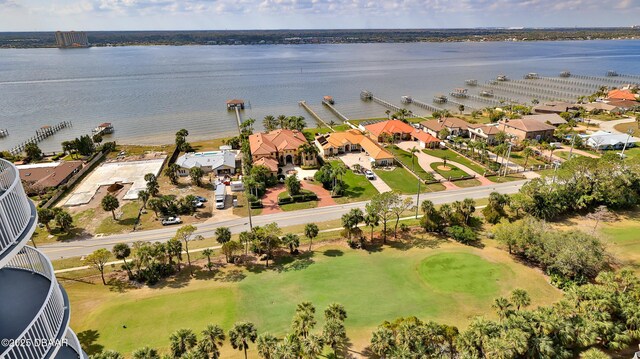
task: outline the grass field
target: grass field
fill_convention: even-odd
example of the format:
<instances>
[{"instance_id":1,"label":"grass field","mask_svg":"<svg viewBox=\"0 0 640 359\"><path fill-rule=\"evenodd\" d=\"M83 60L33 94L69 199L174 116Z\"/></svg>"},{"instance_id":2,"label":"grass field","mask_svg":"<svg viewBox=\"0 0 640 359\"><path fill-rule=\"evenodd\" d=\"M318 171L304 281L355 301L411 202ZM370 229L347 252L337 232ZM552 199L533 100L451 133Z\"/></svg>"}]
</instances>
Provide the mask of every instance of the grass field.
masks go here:
<instances>
[{"instance_id":1,"label":"grass field","mask_svg":"<svg viewBox=\"0 0 640 359\"><path fill-rule=\"evenodd\" d=\"M482 176L486 170L486 168L482 166L451 150L445 149L426 149L422 151L429 155L442 159L446 157L448 161L452 161L468 167Z\"/></svg>"},{"instance_id":2,"label":"grass field","mask_svg":"<svg viewBox=\"0 0 640 359\"><path fill-rule=\"evenodd\" d=\"M342 178L346 186L345 192L342 197L335 198L335 201L339 204L368 200L378 193L376 189L365 176L356 174L349 170L348 169ZM339 160L331 161L332 166L336 166L343 163Z\"/></svg>"},{"instance_id":3,"label":"grass field","mask_svg":"<svg viewBox=\"0 0 640 359\"><path fill-rule=\"evenodd\" d=\"M404 168L399 165L392 170L376 169L374 170L375 174L394 190L402 194L414 194L417 190L417 178Z\"/></svg>"},{"instance_id":4,"label":"grass field","mask_svg":"<svg viewBox=\"0 0 640 359\"><path fill-rule=\"evenodd\" d=\"M391 153L395 155L397 159L403 163L411 168L412 164L412 157L411 153L405 151L394 145L387 148ZM431 181L435 180L434 176L430 173L426 172L419 164L418 158L414 158L413 167L412 167L414 171L419 177L425 181Z\"/></svg>"},{"instance_id":5,"label":"grass field","mask_svg":"<svg viewBox=\"0 0 640 359\"><path fill-rule=\"evenodd\" d=\"M524 167L526 161L526 167L542 165L547 164L534 156L529 156L529 158L525 160L525 157L522 152L522 151L518 152L512 152L510 155L509 160L512 162Z\"/></svg>"},{"instance_id":6,"label":"grass field","mask_svg":"<svg viewBox=\"0 0 640 359\"><path fill-rule=\"evenodd\" d=\"M423 245L413 246L401 244L370 252L335 245L318 249L313 256L304 256L271 270L251 272L232 266L211 276L208 272L198 272L191 281L184 277L150 288L120 290L87 281L70 281L64 283L71 300L73 315L71 324L89 354L102 349L113 349L126 353L144 345L160 348L166 352L170 333L180 328L190 328L199 333L207 323L217 323L227 330L236 321L249 320L255 323L260 333L267 331L279 335L286 332L297 303L308 300L313 302L320 314L329 303L338 302L344 305L348 313L347 328L354 350L361 350L366 346L372 329L383 321L402 316L415 315L422 319L439 321L464 327L472 316L483 314L495 318L491 305L494 298L519 287L528 290L535 306L549 303L560 299L560 292L549 285L539 271L516 263L504 251L488 246L482 250L427 237L415 240ZM241 354L226 343L222 350L222 357L240 358ZM251 345L251 357L255 357L255 345ZM319 314L317 330L323 323Z\"/></svg>"},{"instance_id":7,"label":"grass field","mask_svg":"<svg viewBox=\"0 0 640 359\"><path fill-rule=\"evenodd\" d=\"M111 215L111 214L103 220L96 229L96 233L102 233L106 235L121 233L128 231L132 231L137 218L141 203L137 201L124 204L119 209L122 213L121 217L115 221ZM98 211L102 211L102 209L98 209Z\"/></svg>"},{"instance_id":8,"label":"grass field","mask_svg":"<svg viewBox=\"0 0 640 359\"><path fill-rule=\"evenodd\" d=\"M430 164L431 168L435 171L441 175L446 178L456 178L468 176L470 175L453 165L449 162L447 162L446 167L449 168L448 170L444 169L444 162L435 162Z\"/></svg>"},{"instance_id":9,"label":"grass field","mask_svg":"<svg viewBox=\"0 0 640 359\"><path fill-rule=\"evenodd\" d=\"M600 224L600 231L603 235L603 239L609 243L609 249L620 261L622 265L633 267L639 275L640 273L640 236L637 235L640 233L640 225L637 214L631 217L626 218L621 221L617 222Z\"/></svg>"}]
</instances>

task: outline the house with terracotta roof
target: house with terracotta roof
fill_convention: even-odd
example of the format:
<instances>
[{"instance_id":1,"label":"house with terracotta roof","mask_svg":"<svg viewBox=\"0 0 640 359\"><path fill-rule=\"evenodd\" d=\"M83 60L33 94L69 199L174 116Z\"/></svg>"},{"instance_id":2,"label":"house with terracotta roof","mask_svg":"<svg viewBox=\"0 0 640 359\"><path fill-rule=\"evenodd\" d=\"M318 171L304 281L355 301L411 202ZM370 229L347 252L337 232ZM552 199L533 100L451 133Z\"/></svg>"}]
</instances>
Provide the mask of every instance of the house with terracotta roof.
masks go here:
<instances>
[{"instance_id":1,"label":"house with terracotta roof","mask_svg":"<svg viewBox=\"0 0 640 359\"><path fill-rule=\"evenodd\" d=\"M289 164L308 166L314 166L318 163L315 154L303 153L301 147L308 143L303 133L297 130L279 129L265 133L257 133L249 136L249 142L252 159L254 163L259 160L266 157L275 160L281 166Z\"/></svg>"},{"instance_id":2,"label":"house with terracotta roof","mask_svg":"<svg viewBox=\"0 0 640 359\"><path fill-rule=\"evenodd\" d=\"M607 100L625 100L636 101L638 97L637 96L637 95L632 93L631 90L627 89L617 89L609 91L607 98Z\"/></svg>"},{"instance_id":3,"label":"house with terracotta roof","mask_svg":"<svg viewBox=\"0 0 640 359\"><path fill-rule=\"evenodd\" d=\"M394 156L389 152L383 148L374 140L355 129L352 129L347 131L330 133L317 136L315 140L315 144L318 148L321 156L325 158L347 153L354 153L364 152L369 158L372 163L381 166L386 166L394 164Z\"/></svg>"},{"instance_id":4,"label":"house with terracotta roof","mask_svg":"<svg viewBox=\"0 0 640 359\"><path fill-rule=\"evenodd\" d=\"M470 138L475 141L480 141L485 142L488 144L492 144L496 142L495 137L500 131L497 124L470 124L468 129Z\"/></svg>"},{"instance_id":5,"label":"house with terracotta roof","mask_svg":"<svg viewBox=\"0 0 640 359\"><path fill-rule=\"evenodd\" d=\"M397 141L405 140L408 141L418 141L421 148L434 147L438 145L440 141L435 137L421 129L418 129L402 121L396 119L379 122L365 126L361 126L363 131L370 133L372 137L376 139L379 143L384 142L386 138L390 137Z\"/></svg>"},{"instance_id":6,"label":"house with terracotta roof","mask_svg":"<svg viewBox=\"0 0 640 359\"><path fill-rule=\"evenodd\" d=\"M36 164L23 165L17 166L21 180L25 186L25 188L30 194L43 193L50 189L55 188L68 182L82 167L82 161L67 161L65 162L59 162Z\"/></svg>"},{"instance_id":7,"label":"house with terracotta roof","mask_svg":"<svg viewBox=\"0 0 640 359\"><path fill-rule=\"evenodd\" d=\"M497 128L502 129L508 134L521 140L527 139L536 140L548 139L553 137L555 129L555 127L540 121L532 119L513 119L501 122Z\"/></svg>"},{"instance_id":8,"label":"house with terracotta roof","mask_svg":"<svg viewBox=\"0 0 640 359\"><path fill-rule=\"evenodd\" d=\"M451 135L456 136L460 136L464 137L468 136L469 123L459 118L453 117L444 117L444 118L429 120L421 122L420 125L423 129L434 137L438 137L439 132L444 128L448 129Z\"/></svg>"}]
</instances>

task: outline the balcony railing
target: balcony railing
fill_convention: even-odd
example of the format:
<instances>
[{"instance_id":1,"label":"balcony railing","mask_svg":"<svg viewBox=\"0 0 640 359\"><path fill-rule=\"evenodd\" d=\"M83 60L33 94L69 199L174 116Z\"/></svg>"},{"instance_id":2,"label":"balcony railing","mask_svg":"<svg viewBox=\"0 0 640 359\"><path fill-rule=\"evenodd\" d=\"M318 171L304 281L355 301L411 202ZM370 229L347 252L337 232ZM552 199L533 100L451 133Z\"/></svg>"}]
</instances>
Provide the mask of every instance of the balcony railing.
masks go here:
<instances>
[{"instance_id":1,"label":"balcony railing","mask_svg":"<svg viewBox=\"0 0 640 359\"><path fill-rule=\"evenodd\" d=\"M61 342L54 341L62 339L62 331L66 330L65 317L68 321L68 310L64 295L55 278L53 267L47 257L36 249L26 246L4 267L28 271L46 278L50 281L49 289L42 306L31 322L15 340L18 345L11 346L0 356L5 359L43 358Z\"/></svg>"},{"instance_id":2,"label":"balcony railing","mask_svg":"<svg viewBox=\"0 0 640 359\"><path fill-rule=\"evenodd\" d=\"M10 250L17 240L21 238L30 225L33 225L35 214L31 204L23 189L17 169L10 163L4 160L0 159L0 259L6 251Z\"/></svg>"},{"instance_id":3,"label":"balcony railing","mask_svg":"<svg viewBox=\"0 0 640 359\"><path fill-rule=\"evenodd\" d=\"M87 357L82 349L78 339L75 333L70 329L68 329L66 334L65 337L66 341L66 345L67 345L71 348L77 353L78 353L79 358L83 359Z\"/></svg>"}]
</instances>

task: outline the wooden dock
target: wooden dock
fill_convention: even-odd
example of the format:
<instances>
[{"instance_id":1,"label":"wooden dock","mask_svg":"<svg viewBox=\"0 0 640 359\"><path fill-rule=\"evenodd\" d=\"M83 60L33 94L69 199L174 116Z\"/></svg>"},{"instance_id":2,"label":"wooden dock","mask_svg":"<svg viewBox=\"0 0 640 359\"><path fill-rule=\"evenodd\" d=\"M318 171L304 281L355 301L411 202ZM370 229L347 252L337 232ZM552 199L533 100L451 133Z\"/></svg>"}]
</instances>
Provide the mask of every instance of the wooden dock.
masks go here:
<instances>
[{"instance_id":1,"label":"wooden dock","mask_svg":"<svg viewBox=\"0 0 640 359\"><path fill-rule=\"evenodd\" d=\"M0 129L0 138L3 138L8 136L9 134L8 130L6 129Z\"/></svg>"},{"instance_id":2,"label":"wooden dock","mask_svg":"<svg viewBox=\"0 0 640 359\"><path fill-rule=\"evenodd\" d=\"M51 136L61 130L72 126L72 123L69 121L64 121L52 126L44 126L37 130L36 131L36 135L30 138L18 145L9 150L12 155L17 155L23 152L26 146L31 143L38 143Z\"/></svg>"},{"instance_id":3,"label":"wooden dock","mask_svg":"<svg viewBox=\"0 0 640 359\"><path fill-rule=\"evenodd\" d=\"M404 96L403 95L402 100L403 103L412 104L427 110L431 112L439 112L446 111L442 108L440 108L415 99L410 96Z\"/></svg>"},{"instance_id":4,"label":"wooden dock","mask_svg":"<svg viewBox=\"0 0 640 359\"><path fill-rule=\"evenodd\" d=\"M314 118L315 118L318 123L318 124L323 125L327 127L332 131L335 132L335 130L327 123L315 112L308 106L305 100L302 100L298 102L300 106L301 106ZM331 98L331 102L333 101ZM327 97L329 96L324 96Z\"/></svg>"},{"instance_id":5,"label":"wooden dock","mask_svg":"<svg viewBox=\"0 0 640 359\"><path fill-rule=\"evenodd\" d=\"M234 107L237 121L238 127L239 131L240 130L242 126L242 122L240 112L240 108L238 107Z\"/></svg>"},{"instance_id":6,"label":"wooden dock","mask_svg":"<svg viewBox=\"0 0 640 359\"><path fill-rule=\"evenodd\" d=\"M327 106L329 110L337 116L341 121L345 123L349 122L349 119L344 115L337 110L332 104L327 101L323 100L322 103L323 105Z\"/></svg>"}]
</instances>

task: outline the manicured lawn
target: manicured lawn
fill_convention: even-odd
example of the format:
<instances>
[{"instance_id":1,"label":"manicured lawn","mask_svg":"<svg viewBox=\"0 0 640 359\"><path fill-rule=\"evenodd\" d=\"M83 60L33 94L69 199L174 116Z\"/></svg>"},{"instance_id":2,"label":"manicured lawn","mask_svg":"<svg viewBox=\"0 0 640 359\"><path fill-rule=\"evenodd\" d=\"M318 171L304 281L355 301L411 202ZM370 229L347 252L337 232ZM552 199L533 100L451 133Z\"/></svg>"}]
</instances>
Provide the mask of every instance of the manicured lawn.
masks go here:
<instances>
[{"instance_id":1,"label":"manicured lawn","mask_svg":"<svg viewBox=\"0 0 640 359\"><path fill-rule=\"evenodd\" d=\"M636 136L640 134L640 127L639 127L637 122L630 122L628 123L622 123L615 126L613 127L617 130L623 133L625 133L629 130L635 131L631 134Z\"/></svg>"},{"instance_id":2,"label":"manicured lawn","mask_svg":"<svg viewBox=\"0 0 640 359\"><path fill-rule=\"evenodd\" d=\"M620 259L622 265L631 266L635 268L636 272L640 273L640 237L638 234L640 231L640 225L637 215L627 219L610 223L599 223L600 232L603 234L603 239L609 243L609 249L616 257ZM595 222L591 220L590 226L594 226Z\"/></svg>"},{"instance_id":3,"label":"manicured lawn","mask_svg":"<svg viewBox=\"0 0 640 359\"><path fill-rule=\"evenodd\" d=\"M510 155L509 160L512 162L524 167L526 161L526 167L542 165L547 164L534 156L529 156L528 160L525 160L525 156L523 155L522 151L518 152L512 152Z\"/></svg>"},{"instance_id":4,"label":"manicured lawn","mask_svg":"<svg viewBox=\"0 0 640 359\"><path fill-rule=\"evenodd\" d=\"M437 172L441 175L446 178L458 178L468 176L470 175L453 165L449 162L447 162L446 167L449 170L442 168L445 166L444 162L435 162L430 164L432 169Z\"/></svg>"},{"instance_id":5,"label":"manicured lawn","mask_svg":"<svg viewBox=\"0 0 640 359\"><path fill-rule=\"evenodd\" d=\"M636 147L632 148L625 150L624 154L628 157L625 158L630 159L639 159L640 157L640 147Z\"/></svg>"},{"instance_id":6,"label":"manicured lawn","mask_svg":"<svg viewBox=\"0 0 640 359\"><path fill-rule=\"evenodd\" d=\"M479 180L475 179L465 179L467 180L462 180L453 182L456 186L464 188L473 187L481 185L481 183Z\"/></svg>"},{"instance_id":7,"label":"manicured lawn","mask_svg":"<svg viewBox=\"0 0 640 359\"><path fill-rule=\"evenodd\" d=\"M468 167L472 170L476 172L480 175L484 175L486 168L449 149L426 149L422 151L429 155L443 159L446 157L448 161L456 162Z\"/></svg>"},{"instance_id":8,"label":"manicured lawn","mask_svg":"<svg viewBox=\"0 0 640 359\"><path fill-rule=\"evenodd\" d=\"M349 170L348 169L342 178L346 186L345 192L342 197L335 198L335 201L340 204L368 200L378 193L376 189L364 175L356 174ZM341 161L337 160L330 163L334 166L342 163Z\"/></svg>"},{"instance_id":9,"label":"manicured lawn","mask_svg":"<svg viewBox=\"0 0 640 359\"><path fill-rule=\"evenodd\" d=\"M381 178L384 182L392 188L392 190L396 191L402 194L412 194L416 193L417 189L417 183L418 179L412 174L404 168L399 165L392 170L376 169L374 170L375 174Z\"/></svg>"},{"instance_id":10,"label":"manicured lawn","mask_svg":"<svg viewBox=\"0 0 640 359\"><path fill-rule=\"evenodd\" d=\"M426 181L432 181L435 179L432 174L425 171L419 164L417 158L414 158L414 163L412 167L412 156L410 152L405 151L394 145L395 146L389 146L387 149L395 155L397 159L403 163L410 168L413 168L414 172L421 178Z\"/></svg>"},{"instance_id":11,"label":"manicured lawn","mask_svg":"<svg viewBox=\"0 0 640 359\"><path fill-rule=\"evenodd\" d=\"M150 288L120 290L84 281L69 281L64 283L70 297L73 313L71 325L80 337L86 351L91 354L100 349L114 349L126 354L144 345L158 348L164 353L168 353L169 335L178 328L192 328L197 334L209 323L219 324L227 331L235 321L248 320L255 324L259 333L269 332L279 336L288 331L296 304L310 300L316 307L318 324L313 332L319 331L323 323L321 311L335 301L345 306L348 314L346 325L354 350L361 350L367 345L372 329L384 321L412 315L424 320L433 320L464 327L475 314L496 318L491 306L495 297L506 296L516 287L529 291L534 306L552 303L560 298L560 292L549 285L539 271L514 262L506 252L489 246L482 250L453 243L437 242L433 245L398 249L391 247L371 252L350 249L345 246L323 247L315 251L314 255L287 261L274 270L248 272L241 267L229 266L213 276L205 271L196 273L196 278L191 280L182 276L172 281ZM242 358L242 353L232 349L227 341L221 352L223 358ZM255 345L250 345L250 357L256 357ZM425 241L435 241L432 237L425 237Z\"/></svg>"},{"instance_id":12,"label":"manicured lawn","mask_svg":"<svg viewBox=\"0 0 640 359\"><path fill-rule=\"evenodd\" d=\"M290 211L299 210L303 209L316 208L318 204L316 199L312 201L291 203L279 205L280 208L284 211ZM285 191L278 194L278 198L282 198L289 197L288 191ZM314 193L311 191L301 190L301 194L304 193Z\"/></svg>"},{"instance_id":13,"label":"manicured lawn","mask_svg":"<svg viewBox=\"0 0 640 359\"><path fill-rule=\"evenodd\" d=\"M488 177L488 179L495 183L503 183L507 182L518 181L526 179L523 175L513 174L505 176L494 176Z\"/></svg>"}]
</instances>

